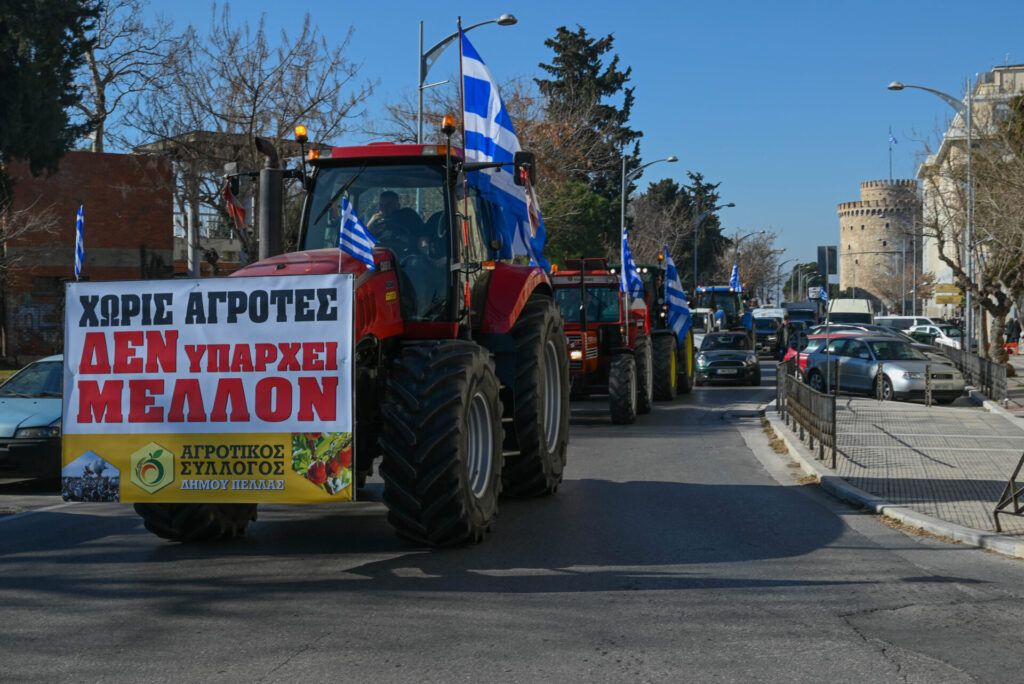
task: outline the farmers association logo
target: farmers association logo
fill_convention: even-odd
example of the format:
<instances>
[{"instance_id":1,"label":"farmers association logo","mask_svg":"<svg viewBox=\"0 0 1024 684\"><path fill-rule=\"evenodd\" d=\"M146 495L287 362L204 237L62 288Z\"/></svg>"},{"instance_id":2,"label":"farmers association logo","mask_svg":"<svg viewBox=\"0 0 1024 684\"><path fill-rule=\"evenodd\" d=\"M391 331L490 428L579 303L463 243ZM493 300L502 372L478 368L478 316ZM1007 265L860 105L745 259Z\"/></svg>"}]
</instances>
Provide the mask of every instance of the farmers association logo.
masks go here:
<instances>
[{"instance_id":1,"label":"farmers association logo","mask_svg":"<svg viewBox=\"0 0 1024 684\"><path fill-rule=\"evenodd\" d=\"M173 482L174 478L174 455L163 447L151 442L130 456L131 482L148 493L152 494Z\"/></svg>"}]
</instances>

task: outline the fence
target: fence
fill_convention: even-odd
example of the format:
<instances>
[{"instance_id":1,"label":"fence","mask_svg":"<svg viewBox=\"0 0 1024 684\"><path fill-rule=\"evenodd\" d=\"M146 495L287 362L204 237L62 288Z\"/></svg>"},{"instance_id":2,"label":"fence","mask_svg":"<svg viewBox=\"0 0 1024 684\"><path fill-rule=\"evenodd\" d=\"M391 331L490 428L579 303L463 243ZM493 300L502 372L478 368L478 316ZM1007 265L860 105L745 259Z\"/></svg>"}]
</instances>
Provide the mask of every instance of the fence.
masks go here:
<instances>
[{"instance_id":1,"label":"fence","mask_svg":"<svg viewBox=\"0 0 1024 684\"><path fill-rule=\"evenodd\" d=\"M831 452L831 468L836 468L836 398L834 394L824 394L817 392L797 379L793 373L793 362L789 361L778 365L776 384L776 395L777 409L788 426L797 431L801 440L805 439L805 433L812 451L817 441L817 458L824 461L826 448Z\"/></svg>"},{"instance_id":2,"label":"fence","mask_svg":"<svg viewBox=\"0 0 1024 684\"><path fill-rule=\"evenodd\" d=\"M1005 366L980 357L961 349L957 349L947 346L940 346L942 353L954 363L964 376L966 384L973 386L978 389L988 398L995 401L1002 401L1006 399L1007 395L1006 370Z\"/></svg>"}]
</instances>

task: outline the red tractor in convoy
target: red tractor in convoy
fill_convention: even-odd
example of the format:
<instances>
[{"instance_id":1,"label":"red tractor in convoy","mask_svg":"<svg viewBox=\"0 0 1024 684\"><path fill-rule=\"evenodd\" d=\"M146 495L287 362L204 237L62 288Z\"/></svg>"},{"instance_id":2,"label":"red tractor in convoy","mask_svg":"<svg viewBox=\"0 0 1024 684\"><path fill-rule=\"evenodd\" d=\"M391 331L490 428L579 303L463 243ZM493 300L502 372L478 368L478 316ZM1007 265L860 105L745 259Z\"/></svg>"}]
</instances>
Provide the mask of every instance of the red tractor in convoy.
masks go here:
<instances>
[{"instance_id":1,"label":"red tractor in convoy","mask_svg":"<svg viewBox=\"0 0 1024 684\"><path fill-rule=\"evenodd\" d=\"M619 277L609 270L604 258L567 259L566 268L551 276L555 299L565 321L572 395L578 397L608 393L611 421L617 424L632 424L638 414L650 413L653 399L652 374L652 348L645 300L635 299L627 306L626 299L619 290Z\"/></svg>"},{"instance_id":2,"label":"red tractor in convoy","mask_svg":"<svg viewBox=\"0 0 1024 684\"><path fill-rule=\"evenodd\" d=\"M501 262L501 209L464 182L465 174L501 164L464 162L462 151L449 145L454 127L446 123L447 145L373 143L365 146L324 149L310 154L311 174L280 170L261 180L261 243L279 244L282 175L300 180L306 190L298 238L298 252L270 256L233 274L238 276L352 273L355 278L355 481L362 485L378 461L388 519L399 535L418 543L442 546L481 541L497 514L499 494L528 498L555 493L562 479L568 441L569 381L565 334L551 282L541 268ZM256 514L256 504L148 504L135 504L149 530L176 541L240 535ZM373 251L374 270L339 249L339 204L346 198L378 241ZM514 171L517 184L533 172L531 155L517 152ZM271 170L276 168L276 152L261 140Z\"/></svg>"}]
</instances>

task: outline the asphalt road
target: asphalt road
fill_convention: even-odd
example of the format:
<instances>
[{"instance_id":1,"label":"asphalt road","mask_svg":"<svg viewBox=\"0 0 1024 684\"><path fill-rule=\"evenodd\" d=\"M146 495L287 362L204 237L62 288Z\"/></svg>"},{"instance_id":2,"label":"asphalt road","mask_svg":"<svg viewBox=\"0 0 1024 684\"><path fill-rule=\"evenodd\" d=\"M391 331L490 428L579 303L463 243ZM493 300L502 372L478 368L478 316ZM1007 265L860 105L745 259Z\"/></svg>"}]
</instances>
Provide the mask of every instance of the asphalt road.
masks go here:
<instances>
[{"instance_id":1,"label":"asphalt road","mask_svg":"<svg viewBox=\"0 0 1024 684\"><path fill-rule=\"evenodd\" d=\"M187 546L164 542L146 532L128 505L68 504L24 485L0 484L0 679L12 681L202 681L257 682L337 680L422 682L827 681L923 682L1020 681L1023 564L1006 558L896 531L793 480L793 470L768 448L755 409L772 397L773 369L766 369L764 387L708 386L664 405L632 426L611 426L603 400L574 403L568 477L555 497L504 502L494 535L476 547L439 551L411 547L390 533L381 504L265 507L247 537L232 543Z\"/></svg>"}]
</instances>

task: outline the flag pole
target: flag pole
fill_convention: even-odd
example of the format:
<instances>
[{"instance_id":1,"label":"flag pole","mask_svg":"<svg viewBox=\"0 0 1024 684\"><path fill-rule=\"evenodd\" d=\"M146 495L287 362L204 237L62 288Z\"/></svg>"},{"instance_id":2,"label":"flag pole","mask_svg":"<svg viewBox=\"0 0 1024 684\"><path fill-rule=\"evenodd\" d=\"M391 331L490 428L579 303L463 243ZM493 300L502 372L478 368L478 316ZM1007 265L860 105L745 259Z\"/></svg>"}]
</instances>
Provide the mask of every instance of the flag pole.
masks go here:
<instances>
[{"instance_id":1,"label":"flag pole","mask_svg":"<svg viewBox=\"0 0 1024 684\"><path fill-rule=\"evenodd\" d=\"M889 179L891 183L893 179L892 164L892 140L893 138L891 125L889 128Z\"/></svg>"}]
</instances>

